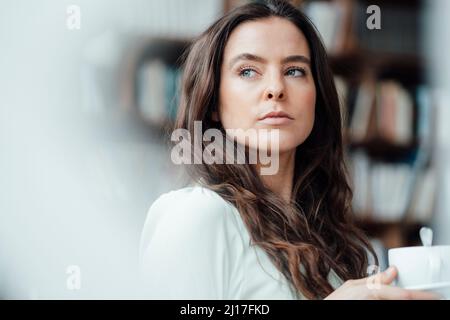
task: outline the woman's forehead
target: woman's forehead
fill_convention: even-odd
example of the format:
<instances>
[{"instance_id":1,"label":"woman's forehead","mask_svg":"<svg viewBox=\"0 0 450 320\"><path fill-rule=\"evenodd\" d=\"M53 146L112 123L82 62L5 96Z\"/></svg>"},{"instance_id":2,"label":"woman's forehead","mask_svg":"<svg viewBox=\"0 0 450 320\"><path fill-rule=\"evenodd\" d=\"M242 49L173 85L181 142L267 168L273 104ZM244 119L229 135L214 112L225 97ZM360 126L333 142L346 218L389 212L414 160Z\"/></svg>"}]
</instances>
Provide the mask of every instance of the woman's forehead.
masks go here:
<instances>
[{"instance_id":1,"label":"woman's forehead","mask_svg":"<svg viewBox=\"0 0 450 320\"><path fill-rule=\"evenodd\" d=\"M302 31L297 28L293 23L286 19L274 17L245 22L233 30L225 46L224 59L227 60L233 59L234 56L244 53L249 53L260 56L267 56L267 58L277 57L281 59L287 56L294 55L303 55L309 58L309 48L307 40Z\"/></svg>"}]
</instances>

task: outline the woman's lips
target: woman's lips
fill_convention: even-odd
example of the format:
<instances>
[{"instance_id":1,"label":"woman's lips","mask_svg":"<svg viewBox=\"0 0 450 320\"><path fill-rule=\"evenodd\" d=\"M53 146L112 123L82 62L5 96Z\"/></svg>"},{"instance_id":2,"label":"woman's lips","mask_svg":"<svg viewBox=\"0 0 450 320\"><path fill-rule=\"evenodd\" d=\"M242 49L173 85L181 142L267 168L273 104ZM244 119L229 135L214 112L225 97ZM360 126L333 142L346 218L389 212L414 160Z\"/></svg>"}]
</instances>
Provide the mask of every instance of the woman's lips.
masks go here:
<instances>
[{"instance_id":1,"label":"woman's lips","mask_svg":"<svg viewBox=\"0 0 450 320\"><path fill-rule=\"evenodd\" d=\"M263 116L259 121L261 123L271 125L279 125L286 124L292 121L294 119L291 117L286 113L282 111L277 111L279 112L270 112Z\"/></svg>"},{"instance_id":2,"label":"woman's lips","mask_svg":"<svg viewBox=\"0 0 450 320\"><path fill-rule=\"evenodd\" d=\"M279 125L286 124L292 121L293 120L287 117L268 117L261 120L260 119L260 123L271 125Z\"/></svg>"}]
</instances>

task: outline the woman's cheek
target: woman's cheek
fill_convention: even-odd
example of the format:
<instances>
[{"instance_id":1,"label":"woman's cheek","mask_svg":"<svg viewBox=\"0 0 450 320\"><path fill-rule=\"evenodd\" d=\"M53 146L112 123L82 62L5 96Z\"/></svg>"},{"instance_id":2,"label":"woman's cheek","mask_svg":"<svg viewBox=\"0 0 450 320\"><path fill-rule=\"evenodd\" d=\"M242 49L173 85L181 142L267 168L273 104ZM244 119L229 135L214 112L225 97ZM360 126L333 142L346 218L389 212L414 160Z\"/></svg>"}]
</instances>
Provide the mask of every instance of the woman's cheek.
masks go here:
<instances>
[{"instance_id":1,"label":"woman's cheek","mask_svg":"<svg viewBox=\"0 0 450 320\"><path fill-rule=\"evenodd\" d=\"M299 107L300 114L300 118L305 118L313 121L314 119L315 108L316 100L316 93L314 87L310 89L305 91L304 91L300 94L299 95L296 100L301 102L300 109Z\"/></svg>"},{"instance_id":2,"label":"woman's cheek","mask_svg":"<svg viewBox=\"0 0 450 320\"><path fill-rule=\"evenodd\" d=\"M238 128L246 130L255 126L255 119L257 118L257 114L255 110L258 104L247 97L244 92L235 93L237 94L230 95L226 100L226 104L223 104L221 110L221 115L222 123L225 128Z\"/></svg>"}]
</instances>

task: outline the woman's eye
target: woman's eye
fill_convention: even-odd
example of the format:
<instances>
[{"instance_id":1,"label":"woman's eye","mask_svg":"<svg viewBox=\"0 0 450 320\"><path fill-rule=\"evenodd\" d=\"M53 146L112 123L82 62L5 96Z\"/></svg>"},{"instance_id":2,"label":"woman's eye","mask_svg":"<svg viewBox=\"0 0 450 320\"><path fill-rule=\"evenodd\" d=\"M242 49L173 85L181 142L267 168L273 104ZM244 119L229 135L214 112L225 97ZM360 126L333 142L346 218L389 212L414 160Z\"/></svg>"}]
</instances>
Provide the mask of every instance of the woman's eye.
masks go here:
<instances>
[{"instance_id":1,"label":"woman's eye","mask_svg":"<svg viewBox=\"0 0 450 320\"><path fill-rule=\"evenodd\" d=\"M254 77L256 75L256 71L252 69L248 68L245 68L240 71L239 75L243 77L250 78Z\"/></svg>"},{"instance_id":2,"label":"woman's eye","mask_svg":"<svg viewBox=\"0 0 450 320\"><path fill-rule=\"evenodd\" d=\"M285 73L289 76L297 77L304 76L306 73L303 69L299 68L292 68L294 69L290 69Z\"/></svg>"}]
</instances>

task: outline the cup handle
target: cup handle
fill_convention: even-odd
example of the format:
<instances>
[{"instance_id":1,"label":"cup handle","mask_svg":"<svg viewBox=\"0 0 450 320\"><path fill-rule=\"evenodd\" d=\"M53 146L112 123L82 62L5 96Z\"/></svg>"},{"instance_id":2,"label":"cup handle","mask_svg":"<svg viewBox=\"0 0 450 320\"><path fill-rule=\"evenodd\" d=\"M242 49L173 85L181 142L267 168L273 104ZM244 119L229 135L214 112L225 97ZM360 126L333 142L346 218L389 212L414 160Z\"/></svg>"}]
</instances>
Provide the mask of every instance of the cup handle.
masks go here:
<instances>
[{"instance_id":1,"label":"cup handle","mask_svg":"<svg viewBox=\"0 0 450 320\"><path fill-rule=\"evenodd\" d=\"M441 259L438 253L436 252L431 252L429 261L430 267L430 275L431 277L430 282L433 283L439 282L441 267Z\"/></svg>"}]
</instances>

